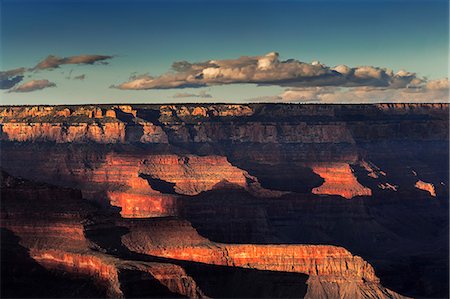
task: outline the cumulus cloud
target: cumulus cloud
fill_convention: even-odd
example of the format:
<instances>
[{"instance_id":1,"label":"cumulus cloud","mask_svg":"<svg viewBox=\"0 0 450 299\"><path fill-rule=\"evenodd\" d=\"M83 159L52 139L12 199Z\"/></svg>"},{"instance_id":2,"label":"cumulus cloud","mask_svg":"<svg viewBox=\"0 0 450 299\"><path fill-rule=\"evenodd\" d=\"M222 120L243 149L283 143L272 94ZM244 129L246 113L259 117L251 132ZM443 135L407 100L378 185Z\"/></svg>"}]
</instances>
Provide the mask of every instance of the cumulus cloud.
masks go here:
<instances>
[{"instance_id":1,"label":"cumulus cloud","mask_svg":"<svg viewBox=\"0 0 450 299\"><path fill-rule=\"evenodd\" d=\"M50 87L54 87L57 85L56 84L45 79L41 79L43 80L35 80L29 81L18 86L8 91L11 92L30 92Z\"/></svg>"},{"instance_id":2,"label":"cumulus cloud","mask_svg":"<svg viewBox=\"0 0 450 299\"><path fill-rule=\"evenodd\" d=\"M159 89L180 88L242 83L252 83L262 85L274 85L290 87L335 86L349 87L366 86L394 88L403 88L413 85L421 84L424 80L417 77L415 73L411 73L403 70L396 73L389 69L371 66L350 67L345 65L339 65L331 68L317 61L310 63L303 62L293 59L281 61L278 53L272 52L261 56L243 56L237 59L223 60L211 60L203 62L193 63L182 61L173 63L172 71L156 77L148 75L134 76L127 81L113 87L121 89Z\"/></svg>"},{"instance_id":3,"label":"cumulus cloud","mask_svg":"<svg viewBox=\"0 0 450 299\"><path fill-rule=\"evenodd\" d=\"M176 93L174 96L173 94L173 98L190 98L194 97L199 98L212 98L212 95L209 94L204 91L200 91L199 93Z\"/></svg>"},{"instance_id":4,"label":"cumulus cloud","mask_svg":"<svg viewBox=\"0 0 450 299\"><path fill-rule=\"evenodd\" d=\"M50 55L49 56L37 64L32 70L36 70L53 69L58 68L62 65L73 64L90 64L90 65L98 63L103 64L108 64L107 60L113 58L113 56L105 55L82 55L66 57L61 57Z\"/></svg>"},{"instance_id":5,"label":"cumulus cloud","mask_svg":"<svg viewBox=\"0 0 450 299\"><path fill-rule=\"evenodd\" d=\"M23 80L24 76L23 75L25 71L25 68L16 68L18 69L14 69L6 71L1 71L0 74L0 89L10 89Z\"/></svg>"},{"instance_id":6,"label":"cumulus cloud","mask_svg":"<svg viewBox=\"0 0 450 299\"><path fill-rule=\"evenodd\" d=\"M281 95L277 96L251 99L251 101L266 102L281 102L304 103L378 103L389 102L393 103L434 102L449 102L449 81L446 79L432 80L427 83L412 87L398 88L362 87L352 87L348 88L336 87L309 87L291 88L284 91Z\"/></svg>"}]
</instances>

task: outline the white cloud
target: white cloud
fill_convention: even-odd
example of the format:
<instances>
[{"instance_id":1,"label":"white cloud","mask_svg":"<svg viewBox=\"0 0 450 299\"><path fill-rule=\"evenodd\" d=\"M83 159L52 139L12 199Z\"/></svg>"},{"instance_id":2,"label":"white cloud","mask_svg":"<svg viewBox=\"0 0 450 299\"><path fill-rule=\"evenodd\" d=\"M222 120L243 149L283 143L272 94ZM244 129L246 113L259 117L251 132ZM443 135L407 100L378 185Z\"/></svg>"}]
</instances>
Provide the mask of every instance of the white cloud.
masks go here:
<instances>
[{"instance_id":1,"label":"white cloud","mask_svg":"<svg viewBox=\"0 0 450 299\"><path fill-rule=\"evenodd\" d=\"M123 89L161 89L195 87L200 87L214 85L245 83L251 83L263 85L274 85L290 87L335 86L347 87L366 86L394 88L403 88L414 82L420 82L424 80L419 78L413 73L402 71L395 74L389 69L370 66L350 67L343 65L332 67L324 65L317 61L307 63L292 59L283 61L279 60L279 54L275 52L260 56L243 56L237 59L221 60L210 60L205 62L195 63L184 61L174 63L172 67L173 71L155 77L148 75L137 76L131 77L128 81L112 87Z\"/></svg>"}]
</instances>

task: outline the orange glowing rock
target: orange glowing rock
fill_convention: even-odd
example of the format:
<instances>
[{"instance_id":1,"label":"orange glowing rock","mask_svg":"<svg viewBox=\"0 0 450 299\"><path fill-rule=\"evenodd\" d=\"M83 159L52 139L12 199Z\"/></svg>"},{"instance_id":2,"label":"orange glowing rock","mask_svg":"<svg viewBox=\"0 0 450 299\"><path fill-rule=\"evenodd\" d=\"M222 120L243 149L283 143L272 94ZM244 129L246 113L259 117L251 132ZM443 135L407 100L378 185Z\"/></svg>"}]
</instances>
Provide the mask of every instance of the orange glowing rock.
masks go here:
<instances>
[{"instance_id":1,"label":"orange glowing rock","mask_svg":"<svg viewBox=\"0 0 450 299\"><path fill-rule=\"evenodd\" d=\"M226 186L234 186L246 189L255 195L265 197L275 197L280 196L283 192L269 190L262 188L258 182L257 178L252 176L245 171L234 166L223 156L200 156L188 155L184 156L172 155L152 155L145 158L140 168L140 172L153 178L161 180L174 185L173 188L176 193L187 195L196 195L202 192Z\"/></svg>"},{"instance_id":2,"label":"orange glowing rock","mask_svg":"<svg viewBox=\"0 0 450 299\"><path fill-rule=\"evenodd\" d=\"M116 113L113 109L109 109L105 112L105 116L107 117L116 118Z\"/></svg>"},{"instance_id":3,"label":"orange glowing rock","mask_svg":"<svg viewBox=\"0 0 450 299\"><path fill-rule=\"evenodd\" d=\"M381 176L386 176L386 174L384 171L380 170L380 168L373 164L373 163L362 160L360 163L360 164L368 173L367 175L375 179L379 178Z\"/></svg>"},{"instance_id":4,"label":"orange glowing rock","mask_svg":"<svg viewBox=\"0 0 450 299\"><path fill-rule=\"evenodd\" d=\"M191 298L201 298L205 297L193 279L186 273L184 269L177 265L165 263L154 263L122 260L100 253L91 251L79 252L64 251L57 249L42 250L33 248L29 251L32 258L47 269L53 269L62 270L69 273L92 278L99 285L103 286L107 291L108 298L124 298L123 285L127 282L120 279L120 273L124 270L128 270L137 271L150 274L150 279L155 279L168 288L171 292ZM143 275L141 279L146 279Z\"/></svg>"},{"instance_id":5,"label":"orange glowing rock","mask_svg":"<svg viewBox=\"0 0 450 299\"><path fill-rule=\"evenodd\" d=\"M125 138L125 125L119 122L107 123L101 125L97 124L80 123L68 125L61 123L9 123L11 122L2 124L2 138L11 141L27 141L31 142L40 141L50 141L58 143L83 142L93 141L99 143L113 143L124 142Z\"/></svg>"},{"instance_id":6,"label":"orange glowing rock","mask_svg":"<svg viewBox=\"0 0 450 299\"><path fill-rule=\"evenodd\" d=\"M339 195L345 198L350 199L356 196L371 196L372 194L371 189L365 187L358 182L349 164L345 163L325 163L323 164L317 164L311 167L313 171L324 179L325 181L322 185L313 189L311 193L321 195Z\"/></svg>"},{"instance_id":7,"label":"orange glowing rock","mask_svg":"<svg viewBox=\"0 0 450 299\"><path fill-rule=\"evenodd\" d=\"M145 194L137 194L129 192L110 191L106 192L110 200L111 205L121 207L121 216L125 218L138 218L157 217L174 215L176 210L176 200L174 196L163 194L153 194L149 195Z\"/></svg>"},{"instance_id":8,"label":"orange glowing rock","mask_svg":"<svg viewBox=\"0 0 450 299\"><path fill-rule=\"evenodd\" d=\"M195 116L199 116L206 117L207 115L207 109L204 107L195 107L192 112L192 115Z\"/></svg>"},{"instance_id":9,"label":"orange glowing rock","mask_svg":"<svg viewBox=\"0 0 450 299\"><path fill-rule=\"evenodd\" d=\"M436 197L436 193L434 185L430 183L425 182L421 180L418 180L415 185L416 188L429 192L432 197Z\"/></svg>"},{"instance_id":10,"label":"orange glowing rock","mask_svg":"<svg viewBox=\"0 0 450 299\"><path fill-rule=\"evenodd\" d=\"M122 237L122 243L132 251L159 257L216 265L274 271L302 273L309 275L308 284L308 298L315 298L314 293L318 290L325 293L325 297L341 298L350 293L352 298L363 298L362 293L368 298L401 298L403 297L382 286L372 266L360 257L352 255L349 251L341 247L325 245L279 245L225 244L213 242L200 236L190 224L174 220L168 220L164 225L158 224L141 226L132 223L129 227L130 232ZM328 287L339 289L339 292L331 291Z\"/></svg>"}]
</instances>

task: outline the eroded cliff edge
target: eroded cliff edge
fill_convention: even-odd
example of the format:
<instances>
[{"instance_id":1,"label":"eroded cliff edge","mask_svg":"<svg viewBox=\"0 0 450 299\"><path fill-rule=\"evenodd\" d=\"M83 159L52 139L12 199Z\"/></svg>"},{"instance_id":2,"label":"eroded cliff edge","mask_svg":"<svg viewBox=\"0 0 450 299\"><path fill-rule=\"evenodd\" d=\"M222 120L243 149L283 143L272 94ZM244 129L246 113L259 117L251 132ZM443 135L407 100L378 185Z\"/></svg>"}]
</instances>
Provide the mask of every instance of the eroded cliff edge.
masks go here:
<instances>
[{"instance_id":1,"label":"eroded cliff edge","mask_svg":"<svg viewBox=\"0 0 450 299\"><path fill-rule=\"evenodd\" d=\"M409 296L441 296L447 292L448 248L448 104L320 105L256 105L121 105L34 107L2 107L2 167L13 175L66 188L79 190L83 201L101 206L102 213L120 213L122 219L118 226L130 232L120 238L127 251L178 261L209 263L226 267L236 263L232 257L222 259L227 251L241 256L253 252L277 252L277 248L263 247L270 244L292 244L293 248L299 244L317 244L342 246L372 264L382 285ZM136 218L168 217L185 220L201 235L206 246L191 245L161 247L162 239L137 239L134 230L141 230L140 236L146 236L154 224ZM114 232L118 225L95 224L86 226L54 225L51 232L43 219L41 231L27 233L49 232L49 237L70 228L74 238L89 231L92 237L102 225ZM174 231L181 230L178 220L174 222L158 222L156 232L172 226ZM65 253L52 253L39 259L44 262L53 259L59 264ZM257 268L259 258L246 261L251 269ZM328 291L337 296L339 288L329 287ZM135 273L137 265L126 268L127 273ZM294 265L283 263L279 269L283 271ZM193 289L182 291L178 288L178 292L201 294ZM201 285L211 292L210 282ZM185 231L185 237L200 238ZM109 241L95 240L107 247ZM360 287L346 289L361 292ZM317 294L327 295L319 288ZM121 261L124 256L113 256Z\"/></svg>"}]
</instances>

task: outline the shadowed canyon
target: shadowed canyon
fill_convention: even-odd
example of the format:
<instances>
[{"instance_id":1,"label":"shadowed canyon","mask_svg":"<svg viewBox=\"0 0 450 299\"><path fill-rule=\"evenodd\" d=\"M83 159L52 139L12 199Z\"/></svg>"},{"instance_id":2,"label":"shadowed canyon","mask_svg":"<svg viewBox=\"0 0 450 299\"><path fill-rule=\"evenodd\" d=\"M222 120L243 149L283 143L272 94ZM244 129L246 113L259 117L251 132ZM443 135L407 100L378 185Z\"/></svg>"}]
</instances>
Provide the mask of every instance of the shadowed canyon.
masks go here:
<instances>
[{"instance_id":1,"label":"shadowed canyon","mask_svg":"<svg viewBox=\"0 0 450 299\"><path fill-rule=\"evenodd\" d=\"M6 297L193 298L447 298L449 293L449 191L449 104L375 104L359 105L285 104L226 104L112 105L47 106L0 106L1 162L1 245L2 296Z\"/></svg>"}]
</instances>

